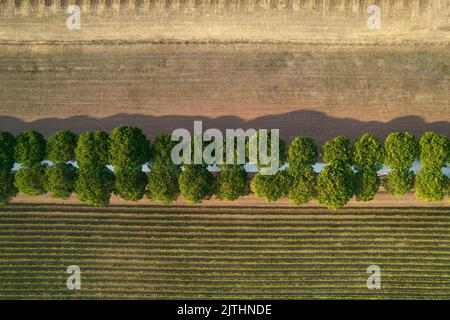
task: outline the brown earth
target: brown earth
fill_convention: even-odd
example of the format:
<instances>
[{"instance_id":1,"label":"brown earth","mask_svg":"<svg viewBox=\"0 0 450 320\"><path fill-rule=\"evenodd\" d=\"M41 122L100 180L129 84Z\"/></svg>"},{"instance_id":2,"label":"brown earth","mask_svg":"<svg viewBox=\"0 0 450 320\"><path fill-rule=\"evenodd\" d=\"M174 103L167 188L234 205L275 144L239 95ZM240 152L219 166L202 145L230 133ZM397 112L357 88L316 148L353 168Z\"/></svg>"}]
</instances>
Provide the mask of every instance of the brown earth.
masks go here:
<instances>
[{"instance_id":1,"label":"brown earth","mask_svg":"<svg viewBox=\"0 0 450 320\"><path fill-rule=\"evenodd\" d=\"M354 200L350 201L346 207L398 207L449 207L449 203L448 199L437 202L425 202L417 199L412 192L402 196L392 196L384 192L378 192L374 200L367 202L359 202ZM251 194L232 202L228 201L221 201L214 198L206 200L199 204L192 205L193 207L202 206L208 207L215 206L238 207L247 206L256 208L261 207L296 207L286 199L282 199L272 203L268 203L263 200L256 198L255 194ZM70 199L66 200L59 200L51 198L49 195L31 196L20 194L12 200L10 204L81 204L76 195L72 195ZM136 202L125 201L118 196L112 195L110 205L133 205L148 206L161 205L144 198ZM324 207L315 200L299 207ZM180 199L172 203L172 205L189 205L186 201Z\"/></svg>"},{"instance_id":2,"label":"brown earth","mask_svg":"<svg viewBox=\"0 0 450 320\"><path fill-rule=\"evenodd\" d=\"M149 44L143 45L0 45L0 129L17 133L23 130L36 129L47 135L61 129L70 129L80 132L90 129L109 130L118 125L125 124L138 125L150 136L180 127L191 129L195 120L203 120L205 127L230 128L280 128L281 135L287 139L302 134L317 138L320 142L340 134L355 138L366 131L371 131L382 138L393 130L410 130L418 134L428 130L434 130L450 136L449 116L450 96L450 52L447 47L432 46L424 48L387 46L339 47L296 44L237 44L233 45L211 44Z\"/></svg>"},{"instance_id":3,"label":"brown earth","mask_svg":"<svg viewBox=\"0 0 450 320\"><path fill-rule=\"evenodd\" d=\"M434 130L450 136L449 116L450 94L450 2L438 0L374 0L381 9L382 25L380 30L368 30L366 25L368 0L238 0L133 0L90 1L86 0L42 1L2 0L0 6L0 129L16 133L29 129L39 130L47 136L60 129L70 129L80 132L90 129L109 130L120 124L138 125L151 137L163 131L170 131L179 127L192 128L193 120L203 120L205 127L230 128L280 128L282 136L288 140L300 134L312 136L320 142L340 134L354 138L369 130L382 138L393 130L411 130L419 135L428 130ZM81 6L82 30L67 30L65 9L70 3Z\"/></svg>"},{"instance_id":4,"label":"brown earth","mask_svg":"<svg viewBox=\"0 0 450 320\"><path fill-rule=\"evenodd\" d=\"M267 1L257 0L86 0L35 0L31 6L29 0L1 0L0 5L0 41L55 41L123 40L132 41L153 40L246 41L280 41L334 43L378 43L408 41L419 43L441 43L450 40L450 3L445 0L274 0ZM67 30L65 23L69 15L65 11L69 4L78 4L81 8L81 30ZM377 4L381 11L381 30L368 30L366 22L370 15L367 10L370 4Z\"/></svg>"}]
</instances>

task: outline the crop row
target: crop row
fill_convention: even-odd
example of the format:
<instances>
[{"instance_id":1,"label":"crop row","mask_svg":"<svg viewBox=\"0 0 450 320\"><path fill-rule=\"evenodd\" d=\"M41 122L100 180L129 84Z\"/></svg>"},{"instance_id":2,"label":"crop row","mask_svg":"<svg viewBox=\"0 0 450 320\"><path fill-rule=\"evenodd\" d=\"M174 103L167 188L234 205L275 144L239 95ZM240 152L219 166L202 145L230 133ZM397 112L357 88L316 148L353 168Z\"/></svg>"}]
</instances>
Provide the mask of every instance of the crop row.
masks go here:
<instances>
[{"instance_id":1,"label":"crop row","mask_svg":"<svg viewBox=\"0 0 450 320\"><path fill-rule=\"evenodd\" d=\"M383 209L379 217L374 214L359 216L357 209L336 219L330 215L289 215L278 217L278 213L259 215L220 214L204 216L188 209L181 215L160 212L156 215L143 213L116 217L114 213L99 214L95 211L77 213L76 206L70 211L49 216L41 206L24 208L27 212L0 212L0 299L24 298L185 298L259 298L385 298L450 299L450 219L446 208L440 208L439 214L433 215L433 210L425 210L421 213L412 211L410 216L400 210ZM81 270L82 290L69 291L66 287L68 265L79 265ZM367 267L374 264L380 266L382 290L370 290L366 287Z\"/></svg>"}]
</instances>

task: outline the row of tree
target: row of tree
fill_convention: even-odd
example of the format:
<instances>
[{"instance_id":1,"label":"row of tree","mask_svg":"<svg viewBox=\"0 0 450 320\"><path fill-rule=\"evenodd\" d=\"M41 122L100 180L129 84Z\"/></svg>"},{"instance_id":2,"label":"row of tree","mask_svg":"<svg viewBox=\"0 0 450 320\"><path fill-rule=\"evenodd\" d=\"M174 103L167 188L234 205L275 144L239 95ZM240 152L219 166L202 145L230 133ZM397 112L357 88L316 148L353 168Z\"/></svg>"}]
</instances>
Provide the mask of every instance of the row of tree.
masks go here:
<instances>
[{"instance_id":1,"label":"row of tree","mask_svg":"<svg viewBox=\"0 0 450 320\"><path fill-rule=\"evenodd\" d=\"M139 128L128 126L120 126L108 133L99 131L88 131L79 136L70 131L60 131L49 137L47 142L40 133L33 131L23 132L16 137L6 132L0 132L0 203L6 204L19 192L31 195L49 193L52 197L66 199L75 192L80 200L95 205L108 205L112 192L127 200L137 201L145 196L151 200L168 203L177 199L180 195L189 202L196 203L215 195L220 200L235 200L253 190L258 197L270 202L286 197L296 204L303 204L315 198L322 204L332 209L343 207L355 196L358 201L371 201L378 191L382 182L376 173L386 164L390 170L383 184L388 193L401 196L414 188L418 198L430 201L441 201L449 191L449 180L440 170L450 162L450 143L447 137L433 132L427 132L418 140L409 132L397 132L390 134L383 143L371 134L365 134L352 145L347 138L340 136L328 141L319 149L315 141L307 137L297 137L290 145L286 153L285 143L281 141L279 150L281 165L285 160L288 165L287 170L281 170L273 175L256 174L250 183L243 165L220 165L221 173L215 176L207 168L206 164L175 165L171 160L172 149L176 144L168 134L160 134L152 145ZM410 169L417 156L421 159L422 166L416 177ZM328 164L319 174L312 167L320 158ZM148 174L142 171L142 165L149 163L151 169ZM17 173L11 171L15 162L21 165ZM41 163L46 159L52 162L51 166ZM114 172L108 169L107 164L114 166ZM71 161L77 161L78 168L72 165Z\"/></svg>"}]
</instances>

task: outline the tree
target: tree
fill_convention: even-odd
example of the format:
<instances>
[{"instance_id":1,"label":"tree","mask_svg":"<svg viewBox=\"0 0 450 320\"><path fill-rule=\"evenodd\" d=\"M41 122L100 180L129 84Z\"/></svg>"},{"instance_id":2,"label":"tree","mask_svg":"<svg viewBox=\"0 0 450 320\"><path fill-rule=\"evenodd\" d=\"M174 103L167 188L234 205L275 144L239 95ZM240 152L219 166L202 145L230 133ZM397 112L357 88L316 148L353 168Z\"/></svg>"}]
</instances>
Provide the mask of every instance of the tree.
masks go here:
<instances>
[{"instance_id":1,"label":"tree","mask_svg":"<svg viewBox=\"0 0 450 320\"><path fill-rule=\"evenodd\" d=\"M73 165L59 162L52 166L48 166L45 170L45 188L50 194L53 198L68 199L73 192L77 175L77 170Z\"/></svg>"},{"instance_id":2,"label":"tree","mask_svg":"<svg viewBox=\"0 0 450 320\"><path fill-rule=\"evenodd\" d=\"M49 137L46 150L47 155L47 159L54 163L61 162L66 162L75 160L75 149L77 145L78 137L76 134L70 131L59 131L53 135Z\"/></svg>"},{"instance_id":3,"label":"tree","mask_svg":"<svg viewBox=\"0 0 450 320\"><path fill-rule=\"evenodd\" d=\"M16 142L16 141L15 137L11 134L7 132L0 132L0 170L11 170L13 167L15 162L14 155L14 150Z\"/></svg>"},{"instance_id":4,"label":"tree","mask_svg":"<svg viewBox=\"0 0 450 320\"><path fill-rule=\"evenodd\" d=\"M443 135L428 131L421 138L419 142L420 148L420 157L422 166L429 167L435 169L439 169L444 166L445 166L448 160L450 152L450 141Z\"/></svg>"},{"instance_id":5,"label":"tree","mask_svg":"<svg viewBox=\"0 0 450 320\"><path fill-rule=\"evenodd\" d=\"M448 178L443 174L441 170L429 167L422 167L419 171L416 177L415 184L415 192L417 197L424 200L429 201L442 201L447 193L449 188L448 183Z\"/></svg>"},{"instance_id":6,"label":"tree","mask_svg":"<svg viewBox=\"0 0 450 320\"><path fill-rule=\"evenodd\" d=\"M172 161L171 156L172 149L176 146L178 142L171 140L171 135L167 134L168 133L164 133L157 136L152 146L153 158L151 163L162 163L166 165L174 165Z\"/></svg>"},{"instance_id":7,"label":"tree","mask_svg":"<svg viewBox=\"0 0 450 320\"><path fill-rule=\"evenodd\" d=\"M223 200L233 201L237 199L242 196L247 195L249 192L248 176L246 170L240 165L224 165L220 173L217 178L216 185L216 190L215 194L218 199Z\"/></svg>"},{"instance_id":8,"label":"tree","mask_svg":"<svg viewBox=\"0 0 450 320\"><path fill-rule=\"evenodd\" d=\"M323 169L318 176L317 181L317 199L321 204L325 205L330 209L335 210L344 206L352 199L354 191L353 173L352 168L348 165L343 165L340 163L332 163Z\"/></svg>"},{"instance_id":9,"label":"tree","mask_svg":"<svg viewBox=\"0 0 450 320\"><path fill-rule=\"evenodd\" d=\"M45 157L45 153L46 143L44 137L39 133L35 131L28 131L20 133L17 137L14 152L15 157L16 161L22 164L26 165L42 161Z\"/></svg>"},{"instance_id":10,"label":"tree","mask_svg":"<svg viewBox=\"0 0 450 320\"><path fill-rule=\"evenodd\" d=\"M385 141L385 152L386 150L385 164L389 166L392 169L401 170L405 171L410 169L417 154L418 150L418 146L417 142L415 138L411 133L407 132L396 132L389 134Z\"/></svg>"},{"instance_id":11,"label":"tree","mask_svg":"<svg viewBox=\"0 0 450 320\"><path fill-rule=\"evenodd\" d=\"M346 138L342 136L339 136L335 138L326 142L322 147L322 157L323 161L330 163L338 162L347 163L351 163L351 154L350 141Z\"/></svg>"},{"instance_id":12,"label":"tree","mask_svg":"<svg viewBox=\"0 0 450 320\"><path fill-rule=\"evenodd\" d=\"M180 166L172 165L168 165L164 164L164 160L162 164L153 164L151 170L148 176L148 181L146 195L148 199L164 203L169 203L175 201L180 193L178 180L181 172Z\"/></svg>"},{"instance_id":13,"label":"tree","mask_svg":"<svg viewBox=\"0 0 450 320\"><path fill-rule=\"evenodd\" d=\"M150 160L150 143L139 128L130 126L121 126L112 130L110 134L110 139L111 143L110 148L110 160L112 165L116 168L123 168L127 166L132 167L141 167L142 165Z\"/></svg>"},{"instance_id":14,"label":"tree","mask_svg":"<svg viewBox=\"0 0 450 320\"><path fill-rule=\"evenodd\" d=\"M288 156L288 164L287 173L290 179L287 197L293 202L298 205L309 202L313 198L315 194L316 180L317 176L312 167L317 161L318 155L318 151L316 143L312 138L304 137L298 137L294 139L289 147Z\"/></svg>"},{"instance_id":15,"label":"tree","mask_svg":"<svg viewBox=\"0 0 450 320\"><path fill-rule=\"evenodd\" d=\"M214 176L207 169L207 165L200 165L190 164L184 166L184 169L181 173L179 177L179 185L181 194L188 202L192 203L196 203L200 202L204 199L210 198L214 192Z\"/></svg>"},{"instance_id":16,"label":"tree","mask_svg":"<svg viewBox=\"0 0 450 320\"><path fill-rule=\"evenodd\" d=\"M359 170L365 170L378 171L382 166L384 162L385 153L383 144L379 141L376 137L369 133L365 133L354 145L352 149L352 158L353 162Z\"/></svg>"},{"instance_id":17,"label":"tree","mask_svg":"<svg viewBox=\"0 0 450 320\"><path fill-rule=\"evenodd\" d=\"M6 205L16 196L18 191L14 184L14 177L12 173L11 174L10 169L0 169L0 205Z\"/></svg>"},{"instance_id":18,"label":"tree","mask_svg":"<svg viewBox=\"0 0 450 320\"><path fill-rule=\"evenodd\" d=\"M296 137L292 142L289 147L287 160L289 167L297 167L299 168L308 167L315 164L317 161L318 155L318 151L316 143L314 139L306 137Z\"/></svg>"},{"instance_id":19,"label":"tree","mask_svg":"<svg viewBox=\"0 0 450 320\"><path fill-rule=\"evenodd\" d=\"M88 165L91 166L103 166L109 163L109 157L110 141L108 133L100 131L88 131L81 135L80 135L75 152L79 167L80 166Z\"/></svg>"},{"instance_id":20,"label":"tree","mask_svg":"<svg viewBox=\"0 0 450 320\"><path fill-rule=\"evenodd\" d=\"M246 157L249 162L250 159L250 148L252 139L255 139L256 146L256 150L258 157L256 165L258 169L271 166L268 164L262 164L260 156L260 138L262 134L260 130L256 131L256 136L251 137L246 143ZM279 160L279 167L281 167L286 160L286 156L285 143L280 137L278 143L279 148L278 149L279 157L278 162ZM271 146L272 142L272 134L270 130L267 130L267 150L266 154L269 158L272 154Z\"/></svg>"},{"instance_id":21,"label":"tree","mask_svg":"<svg viewBox=\"0 0 450 320\"><path fill-rule=\"evenodd\" d=\"M32 195L40 195L46 193L45 184L45 172L46 166L39 163L32 163L34 164L24 165L16 172L15 177L15 185L19 191L25 194Z\"/></svg>"},{"instance_id":22,"label":"tree","mask_svg":"<svg viewBox=\"0 0 450 320\"><path fill-rule=\"evenodd\" d=\"M290 180L288 176L285 171L279 171L273 175L263 175L259 173L255 175L252 181L252 188L256 195L256 197L263 199L268 202L272 202L286 196L289 185Z\"/></svg>"},{"instance_id":23,"label":"tree","mask_svg":"<svg viewBox=\"0 0 450 320\"><path fill-rule=\"evenodd\" d=\"M310 166L300 170L292 170L290 166L287 171L290 177L290 181L288 189L288 197L294 204L298 205L306 203L313 199L316 193L316 183L317 175L311 166Z\"/></svg>"},{"instance_id":24,"label":"tree","mask_svg":"<svg viewBox=\"0 0 450 320\"><path fill-rule=\"evenodd\" d=\"M75 191L79 200L98 206L106 206L109 202L111 193L114 189L114 175L110 170L103 166L95 165L83 165L78 170L78 177L75 184Z\"/></svg>"},{"instance_id":25,"label":"tree","mask_svg":"<svg viewBox=\"0 0 450 320\"><path fill-rule=\"evenodd\" d=\"M125 200L138 201L144 196L147 183L147 177L145 173L140 170L134 168L126 167L124 168L117 168L115 171L115 193L121 197Z\"/></svg>"},{"instance_id":26,"label":"tree","mask_svg":"<svg viewBox=\"0 0 450 320\"><path fill-rule=\"evenodd\" d=\"M355 175L355 193L357 201L368 201L373 200L380 187L380 180L377 174L377 171L369 169L358 171Z\"/></svg>"},{"instance_id":27,"label":"tree","mask_svg":"<svg viewBox=\"0 0 450 320\"><path fill-rule=\"evenodd\" d=\"M414 173L408 169L402 170L394 169L389 172L386 178L385 184L385 188L388 193L392 195L403 195L407 193L407 192L411 190L414 184Z\"/></svg>"}]
</instances>

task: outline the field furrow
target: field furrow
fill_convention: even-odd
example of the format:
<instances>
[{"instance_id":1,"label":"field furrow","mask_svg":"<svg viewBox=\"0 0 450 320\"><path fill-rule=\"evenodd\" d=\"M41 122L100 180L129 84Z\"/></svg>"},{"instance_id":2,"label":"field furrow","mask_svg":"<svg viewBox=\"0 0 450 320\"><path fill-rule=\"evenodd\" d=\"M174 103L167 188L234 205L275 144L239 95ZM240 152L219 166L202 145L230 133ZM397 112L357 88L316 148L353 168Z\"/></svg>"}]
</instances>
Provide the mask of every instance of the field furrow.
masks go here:
<instances>
[{"instance_id":1,"label":"field furrow","mask_svg":"<svg viewBox=\"0 0 450 320\"><path fill-rule=\"evenodd\" d=\"M9 206L0 211L0 299L73 298L139 298L156 299L189 298L195 299L210 298L226 299L249 298L321 299L325 298L434 299L450 299L450 212L447 208L363 209L347 209L333 213L313 209L267 208L251 210L236 208L156 207L118 207L95 209L85 206ZM67 268L70 264L81 267L82 290L70 290L66 288ZM381 267L381 290L369 290L366 285L370 264Z\"/></svg>"}]
</instances>

